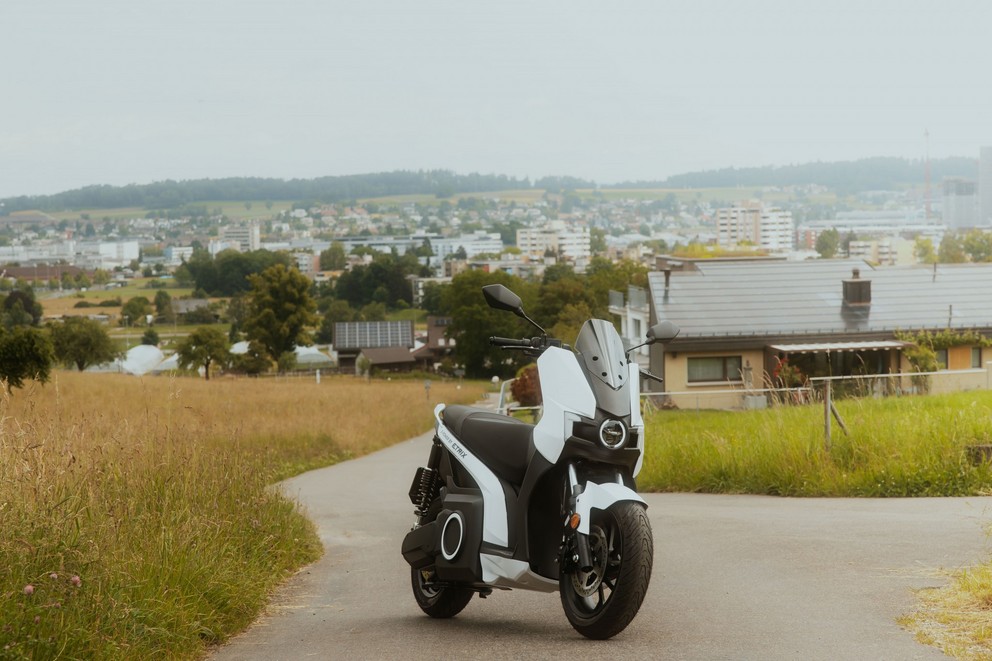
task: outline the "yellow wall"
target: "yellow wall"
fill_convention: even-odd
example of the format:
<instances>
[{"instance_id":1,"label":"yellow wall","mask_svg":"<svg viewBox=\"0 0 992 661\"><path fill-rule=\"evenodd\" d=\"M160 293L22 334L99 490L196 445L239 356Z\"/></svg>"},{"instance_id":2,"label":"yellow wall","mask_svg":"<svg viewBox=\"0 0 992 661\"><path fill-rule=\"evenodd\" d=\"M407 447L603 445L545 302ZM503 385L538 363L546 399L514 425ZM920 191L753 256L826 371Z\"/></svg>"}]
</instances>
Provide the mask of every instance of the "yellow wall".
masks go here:
<instances>
[{"instance_id":1,"label":"yellow wall","mask_svg":"<svg viewBox=\"0 0 992 661\"><path fill-rule=\"evenodd\" d=\"M747 351L726 351L678 353L674 355L667 352L665 356L665 391L672 394L669 398L680 408L713 408L718 409L743 408L743 398L746 393L743 382L689 384L687 378L687 358L692 357L741 356L743 366L747 366L749 361L752 371L752 388L759 389L765 387L763 369L764 354L762 350L749 350ZM731 390L740 391L732 393L713 392Z\"/></svg>"}]
</instances>

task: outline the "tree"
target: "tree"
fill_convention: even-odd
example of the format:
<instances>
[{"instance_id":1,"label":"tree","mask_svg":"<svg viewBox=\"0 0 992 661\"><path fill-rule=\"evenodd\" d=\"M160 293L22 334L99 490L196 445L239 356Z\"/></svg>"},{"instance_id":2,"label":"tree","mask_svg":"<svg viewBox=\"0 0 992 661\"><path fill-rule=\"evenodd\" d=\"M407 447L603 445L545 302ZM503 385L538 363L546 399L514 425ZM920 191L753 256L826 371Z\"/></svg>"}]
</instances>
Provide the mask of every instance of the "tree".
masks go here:
<instances>
[{"instance_id":1,"label":"tree","mask_svg":"<svg viewBox=\"0 0 992 661\"><path fill-rule=\"evenodd\" d=\"M67 366L75 366L80 372L92 365L108 362L116 358L117 352L107 330L99 322L82 317L69 317L62 323L51 325L51 332L54 348L54 356L61 363Z\"/></svg>"},{"instance_id":2,"label":"tree","mask_svg":"<svg viewBox=\"0 0 992 661\"><path fill-rule=\"evenodd\" d=\"M965 251L972 262L980 263L983 262L992 262L992 234L983 231L978 229L975 229L968 232L963 239L963 246Z\"/></svg>"},{"instance_id":3,"label":"tree","mask_svg":"<svg viewBox=\"0 0 992 661\"><path fill-rule=\"evenodd\" d=\"M820 233L817 237L815 247L821 258L828 259L835 257L837 255L840 245L840 238L838 230L831 228Z\"/></svg>"},{"instance_id":4,"label":"tree","mask_svg":"<svg viewBox=\"0 0 992 661\"><path fill-rule=\"evenodd\" d=\"M938 251L938 261L941 263L963 263L967 261L967 258L962 240L955 235L946 232L942 239Z\"/></svg>"},{"instance_id":5,"label":"tree","mask_svg":"<svg viewBox=\"0 0 992 661\"><path fill-rule=\"evenodd\" d=\"M914 244L914 255L919 263L926 264L933 264L937 263L937 255L932 240L927 237L917 237Z\"/></svg>"},{"instance_id":6,"label":"tree","mask_svg":"<svg viewBox=\"0 0 992 661\"><path fill-rule=\"evenodd\" d=\"M172 323L175 319L175 312L172 305L172 298L166 290L160 289L155 293L154 302L156 318L166 323Z\"/></svg>"},{"instance_id":7,"label":"tree","mask_svg":"<svg viewBox=\"0 0 992 661\"><path fill-rule=\"evenodd\" d=\"M150 302L145 296L137 296L128 300L123 306L121 312L121 325L133 326L144 325L146 322L146 317L152 313L152 307Z\"/></svg>"},{"instance_id":8,"label":"tree","mask_svg":"<svg viewBox=\"0 0 992 661\"><path fill-rule=\"evenodd\" d=\"M330 247L320 253L319 261L321 270L326 271L339 270L344 269L347 264L347 256L342 242L335 241L331 243Z\"/></svg>"},{"instance_id":9,"label":"tree","mask_svg":"<svg viewBox=\"0 0 992 661\"><path fill-rule=\"evenodd\" d=\"M148 328L143 334L141 341L142 345L158 346L160 339L158 334L154 328Z\"/></svg>"},{"instance_id":10,"label":"tree","mask_svg":"<svg viewBox=\"0 0 992 661\"><path fill-rule=\"evenodd\" d=\"M257 274L248 277L252 289L248 293L248 313L244 329L248 338L259 343L273 361L278 361L280 356L309 341L307 327L316 323L315 304L310 294L310 281L295 268L288 268L283 264L276 264Z\"/></svg>"},{"instance_id":11,"label":"tree","mask_svg":"<svg viewBox=\"0 0 992 661\"><path fill-rule=\"evenodd\" d=\"M29 326L39 324L43 311L41 304L36 301L33 290L28 288L26 289L15 289L2 302L3 325L9 328L21 325Z\"/></svg>"},{"instance_id":12,"label":"tree","mask_svg":"<svg viewBox=\"0 0 992 661\"><path fill-rule=\"evenodd\" d=\"M268 370L271 364L270 360L265 354L265 350L256 342L250 342L247 352L240 354L232 354L229 365L229 371L237 373L251 375L257 375Z\"/></svg>"},{"instance_id":13,"label":"tree","mask_svg":"<svg viewBox=\"0 0 992 661\"><path fill-rule=\"evenodd\" d=\"M41 330L31 328L19 327L9 331L0 326L0 380L5 382L8 393L14 388L21 388L25 379L35 379L43 383L47 382L53 358L51 341Z\"/></svg>"},{"instance_id":14,"label":"tree","mask_svg":"<svg viewBox=\"0 0 992 661\"><path fill-rule=\"evenodd\" d=\"M202 366L204 370L205 380L209 380L210 366L214 362L224 365L231 359L225 332L213 327L201 327L196 329L181 341L177 349L179 369L197 369Z\"/></svg>"},{"instance_id":15,"label":"tree","mask_svg":"<svg viewBox=\"0 0 992 661\"><path fill-rule=\"evenodd\" d=\"M320 328L315 339L320 343L329 344L333 343L333 332L335 323L355 321L356 313L344 300L334 299L327 307L323 315Z\"/></svg>"},{"instance_id":16,"label":"tree","mask_svg":"<svg viewBox=\"0 0 992 661\"><path fill-rule=\"evenodd\" d=\"M505 352L489 344L489 336L520 337L536 334L536 330L512 314L490 308L485 302L481 290L482 286L495 283L503 284L522 297L525 309L532 310L535 297L532 287L520 278L501 272L489 273L473 270L457 275L443 291L444 306L452 316L452 322L448 329L448 336L455 340L455 358L463 365L469 377L511 376L527 357L520 352Z\"/></svg>"}]
</instances>

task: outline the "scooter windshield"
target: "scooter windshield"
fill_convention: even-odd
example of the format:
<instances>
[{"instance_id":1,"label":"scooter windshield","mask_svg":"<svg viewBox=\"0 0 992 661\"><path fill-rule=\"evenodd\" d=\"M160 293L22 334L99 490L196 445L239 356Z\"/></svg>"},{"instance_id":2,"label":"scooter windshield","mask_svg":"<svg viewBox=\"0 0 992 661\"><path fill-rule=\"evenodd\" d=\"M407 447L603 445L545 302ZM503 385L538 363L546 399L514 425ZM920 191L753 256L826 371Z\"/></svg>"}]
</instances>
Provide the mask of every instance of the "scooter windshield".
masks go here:
<instances>
[{"instance_id":1,"label":"scooter windshield","mask_svg":"<svg viewBox=\"0 0 992 661\"><path fill-rule=\"evenodd\" d=\"M626 385L628 378L627 360L622 341L614 326L605 320L591 319L584 323L577 337L575 347L587 372L613 389L616 390Z\"/></svg>"}]
</instances>

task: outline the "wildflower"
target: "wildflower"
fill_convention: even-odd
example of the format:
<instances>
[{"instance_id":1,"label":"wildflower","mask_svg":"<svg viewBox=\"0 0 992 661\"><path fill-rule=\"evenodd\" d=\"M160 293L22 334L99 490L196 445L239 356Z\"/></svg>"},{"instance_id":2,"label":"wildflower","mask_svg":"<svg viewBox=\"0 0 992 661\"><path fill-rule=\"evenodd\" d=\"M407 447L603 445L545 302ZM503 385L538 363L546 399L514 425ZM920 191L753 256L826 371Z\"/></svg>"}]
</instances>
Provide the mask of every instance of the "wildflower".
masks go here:
<instances>
[{"instance_id":1,"label":"wildflower","mask_svg":"<svg viewBox=\"0 0 992 661\"><path fill-rule=\"evenodd\" d=\"M49 576L49 578L53 580L57 580L58 578L58 574L54 572L52 572Z\"/></svg>"},{"instance_id":2,"label":"wildflower","mask_svg":"<svg viewBox=\"0 0 992 661\"><path fill-rule=\"evenodd\" d=\"M70 581L73 586L78 587L81 585L81 578L77 575L73 575Z\"/></svg>"},{"instance_id":3,"label":"wildflower","mask_svg":"<svg viewBox=\"0 0 992 661\"><path fill-rule=\"evenodd\" d=\"M34 586L31 584L27 584L23 589L24 594L29 596L33 594L34 592Z\"/></svg>"},{"instance_id":4,"label":"wildflower","mask_svg":"<svg viewBox=\"0 0 992 661\"><path fill-rule=\"evenodd\" d=\"M39 617L41 616L37 615L34 618L34 623L36 624L40 623L41 618Z\"/></svg>"}]
</instances>

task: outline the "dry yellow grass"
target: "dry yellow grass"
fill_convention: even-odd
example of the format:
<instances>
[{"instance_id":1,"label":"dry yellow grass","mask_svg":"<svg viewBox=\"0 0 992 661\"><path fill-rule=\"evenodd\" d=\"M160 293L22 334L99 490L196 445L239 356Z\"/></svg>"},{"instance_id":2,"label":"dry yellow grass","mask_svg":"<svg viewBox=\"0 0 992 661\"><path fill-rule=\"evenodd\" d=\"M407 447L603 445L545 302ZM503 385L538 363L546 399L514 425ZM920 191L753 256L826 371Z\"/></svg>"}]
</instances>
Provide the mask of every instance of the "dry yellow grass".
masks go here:
<instances>
[{"instance_id":1,"label":"dry yellow grass","mask_svg":"<svg viewBox=\"0 0 992 661\"><path fill-rule=\"evenodd\" d=\"M468 382L459 389L457 383L434 380L427 399L421 380L366 381L350 377L324 377L319 385L309 378L216 378L208 381L192 378L143 377L109 374L83 374L57 371L48 385L33 384L5 400L0 411L8 423L46 433L53 427L70 436L75 451L86 451L126 432L134 433L136 442L151 436L159 441L254 442L294 438L330 438L340 452L354 455L369 452L430 429L433 409L438 402L472 402L484 393L484 385Z\"/></svg>"},{"instance_id":2,"label":"dry yellow grass","mask_svg":"<svg viewBox=\"0 0 992 661\"><path fill-rule=\"evenodd\" d=\"M421 380L367 382L349 377L324 379L322 384L296 379L201 379L85 374L58 371L46 387L35 384L0 399L0 571L0 658L191 658L251 622L270 591L282 576L319 555L319 544L311 526L284 497L266 488L273 480L388 445L429 429L435 401L470 402L482 395L483 385L433 382L428 401Z\"/></svg>"},{"instance_id":3,"label":"dry yellow grass","mask_svg":"<svg viewBox=\"0 0 992 661\"><path fill-rule=\"evenodd\" d=\"M945 587L921 590L917 593L920 603L916 611L900 619L900 623L915 634L919 642L937 647L950 657L967 661L984 661L992 658L992 563L954 573L950 584Z\"/></svg>"}]
</instances>

